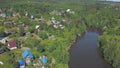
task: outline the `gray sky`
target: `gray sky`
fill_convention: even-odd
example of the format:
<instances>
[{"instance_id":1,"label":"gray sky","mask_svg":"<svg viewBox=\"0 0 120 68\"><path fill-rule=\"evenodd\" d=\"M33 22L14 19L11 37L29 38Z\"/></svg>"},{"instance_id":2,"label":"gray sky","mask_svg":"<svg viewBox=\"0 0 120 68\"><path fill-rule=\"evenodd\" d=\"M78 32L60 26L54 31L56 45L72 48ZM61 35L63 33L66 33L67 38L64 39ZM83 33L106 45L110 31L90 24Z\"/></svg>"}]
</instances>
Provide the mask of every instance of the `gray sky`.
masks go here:
<instances>
[{"instance_id":1,"label":"gray sky","mask_svg":"<svg viewBox=\"0 0 120 68\"><path fill-rule=\"evenodd\" d=\"M106 0L109 1L115 1L120 2L120 0Z\"/></svg>"},{"instance_id":2,"label":"gray sky","mask_svg":"<svg viewBox=\"0 0 120 68\"><path fill-rule=\"evenodd\" d=\"M120 0L112 0L115 1L119 1L120 3Z\"/></svg>"}]
</instances>

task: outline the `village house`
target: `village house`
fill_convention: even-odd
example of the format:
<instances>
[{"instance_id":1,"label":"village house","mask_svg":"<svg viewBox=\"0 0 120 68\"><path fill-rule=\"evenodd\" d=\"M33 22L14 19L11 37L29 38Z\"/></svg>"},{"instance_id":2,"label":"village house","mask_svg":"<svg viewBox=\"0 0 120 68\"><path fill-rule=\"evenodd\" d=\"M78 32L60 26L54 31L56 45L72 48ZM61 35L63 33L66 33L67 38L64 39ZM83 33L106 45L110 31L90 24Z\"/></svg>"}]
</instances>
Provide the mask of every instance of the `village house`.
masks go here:
<instances>
[{"instance_id":1,"label":"village house","mask_svg":"<svg viewBox=\"0 0 120 68\"><path fill-rule=\"evenodd\" d=\"M45 23L49 26L53 24L52 23L51 20L49 20Z\"/></svg>"},{"instance_id":2,"label":"village house","mask_svg":"<svg viewBox=\"0 0 120 68\"><path fill-rule=\"evenodd\" d=\"M58 11L54 10L49 13L50 14L54 14L52 15L57 14L58 14Z\"/></svg>"},{"instance_id":3,"label":"village house","mask_svg":"<svg viewBox=\"0 0 120 68\"><path fill-rule=\"evenodd\" d=\"M30 27L31 26L27 23L23 23L22 26L26 29Z\"/></svg>"},{"instance_id":4,"label":"village house","mask_svg":"<svg viewBox=\"0 0 120 68\"><path fill-rule=\"evenodd\" d=\"M31 32L25 32L26 37L27 36L31 34Z\"/></svg>"},{"instance_id":5,"label":"village house","mask_svg":"<svg viewBox=\"0 0 120 68\"><path fill-rule=\"evenodd\" d=\"M58 28L64 29L63 28L65 27L59 22L61 21L56 21L54 17L52 17L51 20L52 24L53 22L53 27L57 29Z\"/></svg>"},{"instance_id":6,"label":"village house","mask_svg":"<svg viewBox=\"0 0 120 68\"><path fill-rule=\"evenodd\" d=\"M19 60L19 68L25 68L26 64L24 60Z\"/></svg>"},{"instance_id":7,"label":"village house","mask_svg":"<svg viewBox=\"0 0 120 68\"><path fill-rule=\"evenodd\" d=\"M12 16L15 17L16 15L16 13L13 13Z\"/></svg>"},{"instance_id":8,"label":"village house","mask_svg":"<svg viewBox=\"0 0 120 68\"><path fill-rule=\"evenodd\" d=\"M34 57L31 51L27 50L25 50L22 54L23 59L25 60L26 64L30 64L31 62L32 59L33 61Z\"/></svg>"},{"instance_id":9,"label":"village house","mask_svg":"<svg viewBox=\"0 0 120 68\"><path fill-rule=\"evenodd\" d=\"M42 23L46 23L46 22L45 18L41 16L41 18L40 19Z\"/></svg>"},{"instance_id":10,"label":"village house","mask_svg":"<svg viewBox=\"0 0 120 68\"><path fill-rule=\"evenodd\" d=\"M1 15L0 16L5 17L7 17L7 14L5 13L1 13Z\"/></svg>"},{"instance_id":11,"label":"village house","mask_svg":"<svg viewBox=\"0 0 120 68\"><path fill-rule=\"evenodd\" d=\"M53 15L57 15L61 16L62 15L64 11L60 11L54 10L49 13L49 14Z\"/></svg>"},{"instance_id":12,"label":"village house","mask_svg":"<svg viewBox=\"0 0 120 68\"><path fill-rule=\"evenodd\" d=\"M5 21L4 24L5 25L11 24L13 22L9 21Z\"/></svg>"},{"instance_id":13,"label":"village house","mask_svg":"<svg viewBox=\"0 0 120 68\"><path fill-rule=\"evenodd\" d=\"M34 15L31 15L31 19L34 19L35 18Z\"/></svg>"},{"instance_id":14,"label":"village house","mask_svg":"<svg viewBox=\"0 0 120 68\"><path fill-rule=\"evenodd\" d=\"M14 17L21 15L20 14L15 12L11 15Z\"/></svg>"},{"instance_id":15,"label":"village house","mask_svg":"<svg viewBox=\"0 0 120 68\"><path fill-rule=\"evenodd\" d=\"M17 45L16 41L10 41L9 43L8 41L8 45L7 48L11 50L16 49L17 49Z\"/></svg>"},{"instance_id":16,"label":"village house","mask_svg":"<svg viewBox=\"0 0 120 68\"><path fill-rule=\"evenodd\" d=\"M70 10L72 9L67 9L66 12L71 14L75 14L75 12L73 11Z\"/></svg>"},{"instance_id":17,"label":"village house","mask_svg":"<svg viewBox=\"0 0 120 68\"><path fill-rule=\"evenodd\" d=\"M52 16L51 21L54 25L56 22L55 18L53 17Z\"/></svg>"},{"instance_id":18,"label":"village house","mask_svg":"<svg viewBox=\"0 0 120 68\"><path fill-rule=\"evenodd\" d=\"M8 41L8 37L2 38L1 36L0 38L0 42L4 44Z\"/></svg>"},{"instance_id":19,"label":"village house","mask_svg":"<svg viewBox=\"0 0 120 68\"><path fill-rule=\"evenodd\" d=\"M59 23L56 23L52 26L55 28L59 28L60 23L59 25Z\"/></svg>"},{"instance_id":20,"label":"village house","mask_svg":"<svg viewBox=\"0 0 120 68\"><path fill-rule=\"evenodd\" d=\"M40 29L40 25L36 25L35 28L37 30L39 30Z\"/></svg>"},{"instance_id":21,"label":"village house","mask_svg":"<svg viewBox=\"0 0 120 68\"><path fill-rule=\"evenodd\" d=\"M26 16L28 16L28 12L26 10L25 15Z\"/></svg>"}]
</instances>

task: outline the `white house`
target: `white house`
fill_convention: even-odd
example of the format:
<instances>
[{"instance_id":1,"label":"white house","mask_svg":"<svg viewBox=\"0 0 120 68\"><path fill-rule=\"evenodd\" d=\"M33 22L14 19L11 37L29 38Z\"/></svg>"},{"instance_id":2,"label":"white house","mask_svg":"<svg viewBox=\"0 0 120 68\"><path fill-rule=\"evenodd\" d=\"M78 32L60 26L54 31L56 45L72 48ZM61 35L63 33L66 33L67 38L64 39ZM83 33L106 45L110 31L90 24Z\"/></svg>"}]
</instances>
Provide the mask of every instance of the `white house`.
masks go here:
<instances>
[{"instance_id":1,"label":"white house","mask_svg":"<svg viewBox=\"0 0 120 68\"><path fill-rule=\"evenodd\" d=\"M6 43L7 40L8 42L8 37L4 37L6 38L2 38L1 37L0 42L4 44Z\"/></svg>"}]
</instances>

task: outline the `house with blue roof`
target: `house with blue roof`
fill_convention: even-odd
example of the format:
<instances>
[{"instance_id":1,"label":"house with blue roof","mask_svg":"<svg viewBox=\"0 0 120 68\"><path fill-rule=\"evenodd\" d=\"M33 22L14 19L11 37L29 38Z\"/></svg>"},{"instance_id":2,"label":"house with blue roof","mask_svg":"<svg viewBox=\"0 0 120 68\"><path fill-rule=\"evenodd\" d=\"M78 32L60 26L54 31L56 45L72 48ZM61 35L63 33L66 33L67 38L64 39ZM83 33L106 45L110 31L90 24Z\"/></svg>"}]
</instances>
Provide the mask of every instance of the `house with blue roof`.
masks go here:
<instances>
[{"instance_id":1,"label":"house with blue roof","mask_svg":"<svg viewBox=\"0 0 120 68\"><path fill-rule=\"evenodd\" d=\"M27 65L31 64L31 60L34 60L34 57L31 51L27 50L25 50L22 54L23 59L25 60L26 64L29 64Z\"/></svg>"},{"instance_id":2,"label":"house with blue roof","mask_svg":"<svg viewBox=\"0 0 120 68\"><path fill-rule=\"evenodd\" d=\"M25 62L24 60L19 60L19 68L25 68L26 63Z\"/></svg>"},{"instance_id":3,"label":"house with blue roof","mask_svg":"<svg viewBox=\"0 0 120 68\"><path fill-rule=\"evenodd\" d=\"M47 62L47 60L46 56L44 56L42 57L42 61L45 65Z\"/></svg>"},{"instance_id":4,"label":"house with blue roof","mask_svg":"<svg viewBox=\"0 0 120 68\"><path fill-rule=\"evenodd\" d=\"M7 17L7 14L6 13L2 13L1 16L3 17Z\"/></svg>"},{"instance_id":5,"label":"house with blue roof","mask_svg":"<svg viewBox=\"0 0 120 68\"><path fill-rule=\"evenodd\" d=\"M25 50L22 54L22 56L24 59L29 58L33 59L34 57L31 51L27 50Z\"/></svg>"}]
</instances>

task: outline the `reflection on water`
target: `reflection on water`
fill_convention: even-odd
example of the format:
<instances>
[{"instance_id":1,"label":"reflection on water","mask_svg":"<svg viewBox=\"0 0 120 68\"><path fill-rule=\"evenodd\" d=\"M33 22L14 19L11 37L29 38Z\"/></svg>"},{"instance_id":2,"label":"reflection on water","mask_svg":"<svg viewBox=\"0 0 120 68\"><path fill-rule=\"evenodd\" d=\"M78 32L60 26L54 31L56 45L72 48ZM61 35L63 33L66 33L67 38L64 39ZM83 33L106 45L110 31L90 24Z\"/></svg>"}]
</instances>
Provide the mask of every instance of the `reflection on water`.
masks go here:
<instances>
[{"instance_id":1,"label":"reflection on water","mask_svg":"<svg viewBox=\"0 0 120 68\"><path fill-rule=\"evenodd\" d=\"M70 50L70 59L69 68L113 68L111 65L104 61L104 60L100 55L97 49L97 45L98 35L99 37L98 33L94 32L87 32L83 35L84 36L77 40L77 41L74 45Z\"/></svg>"}]
</instances>

